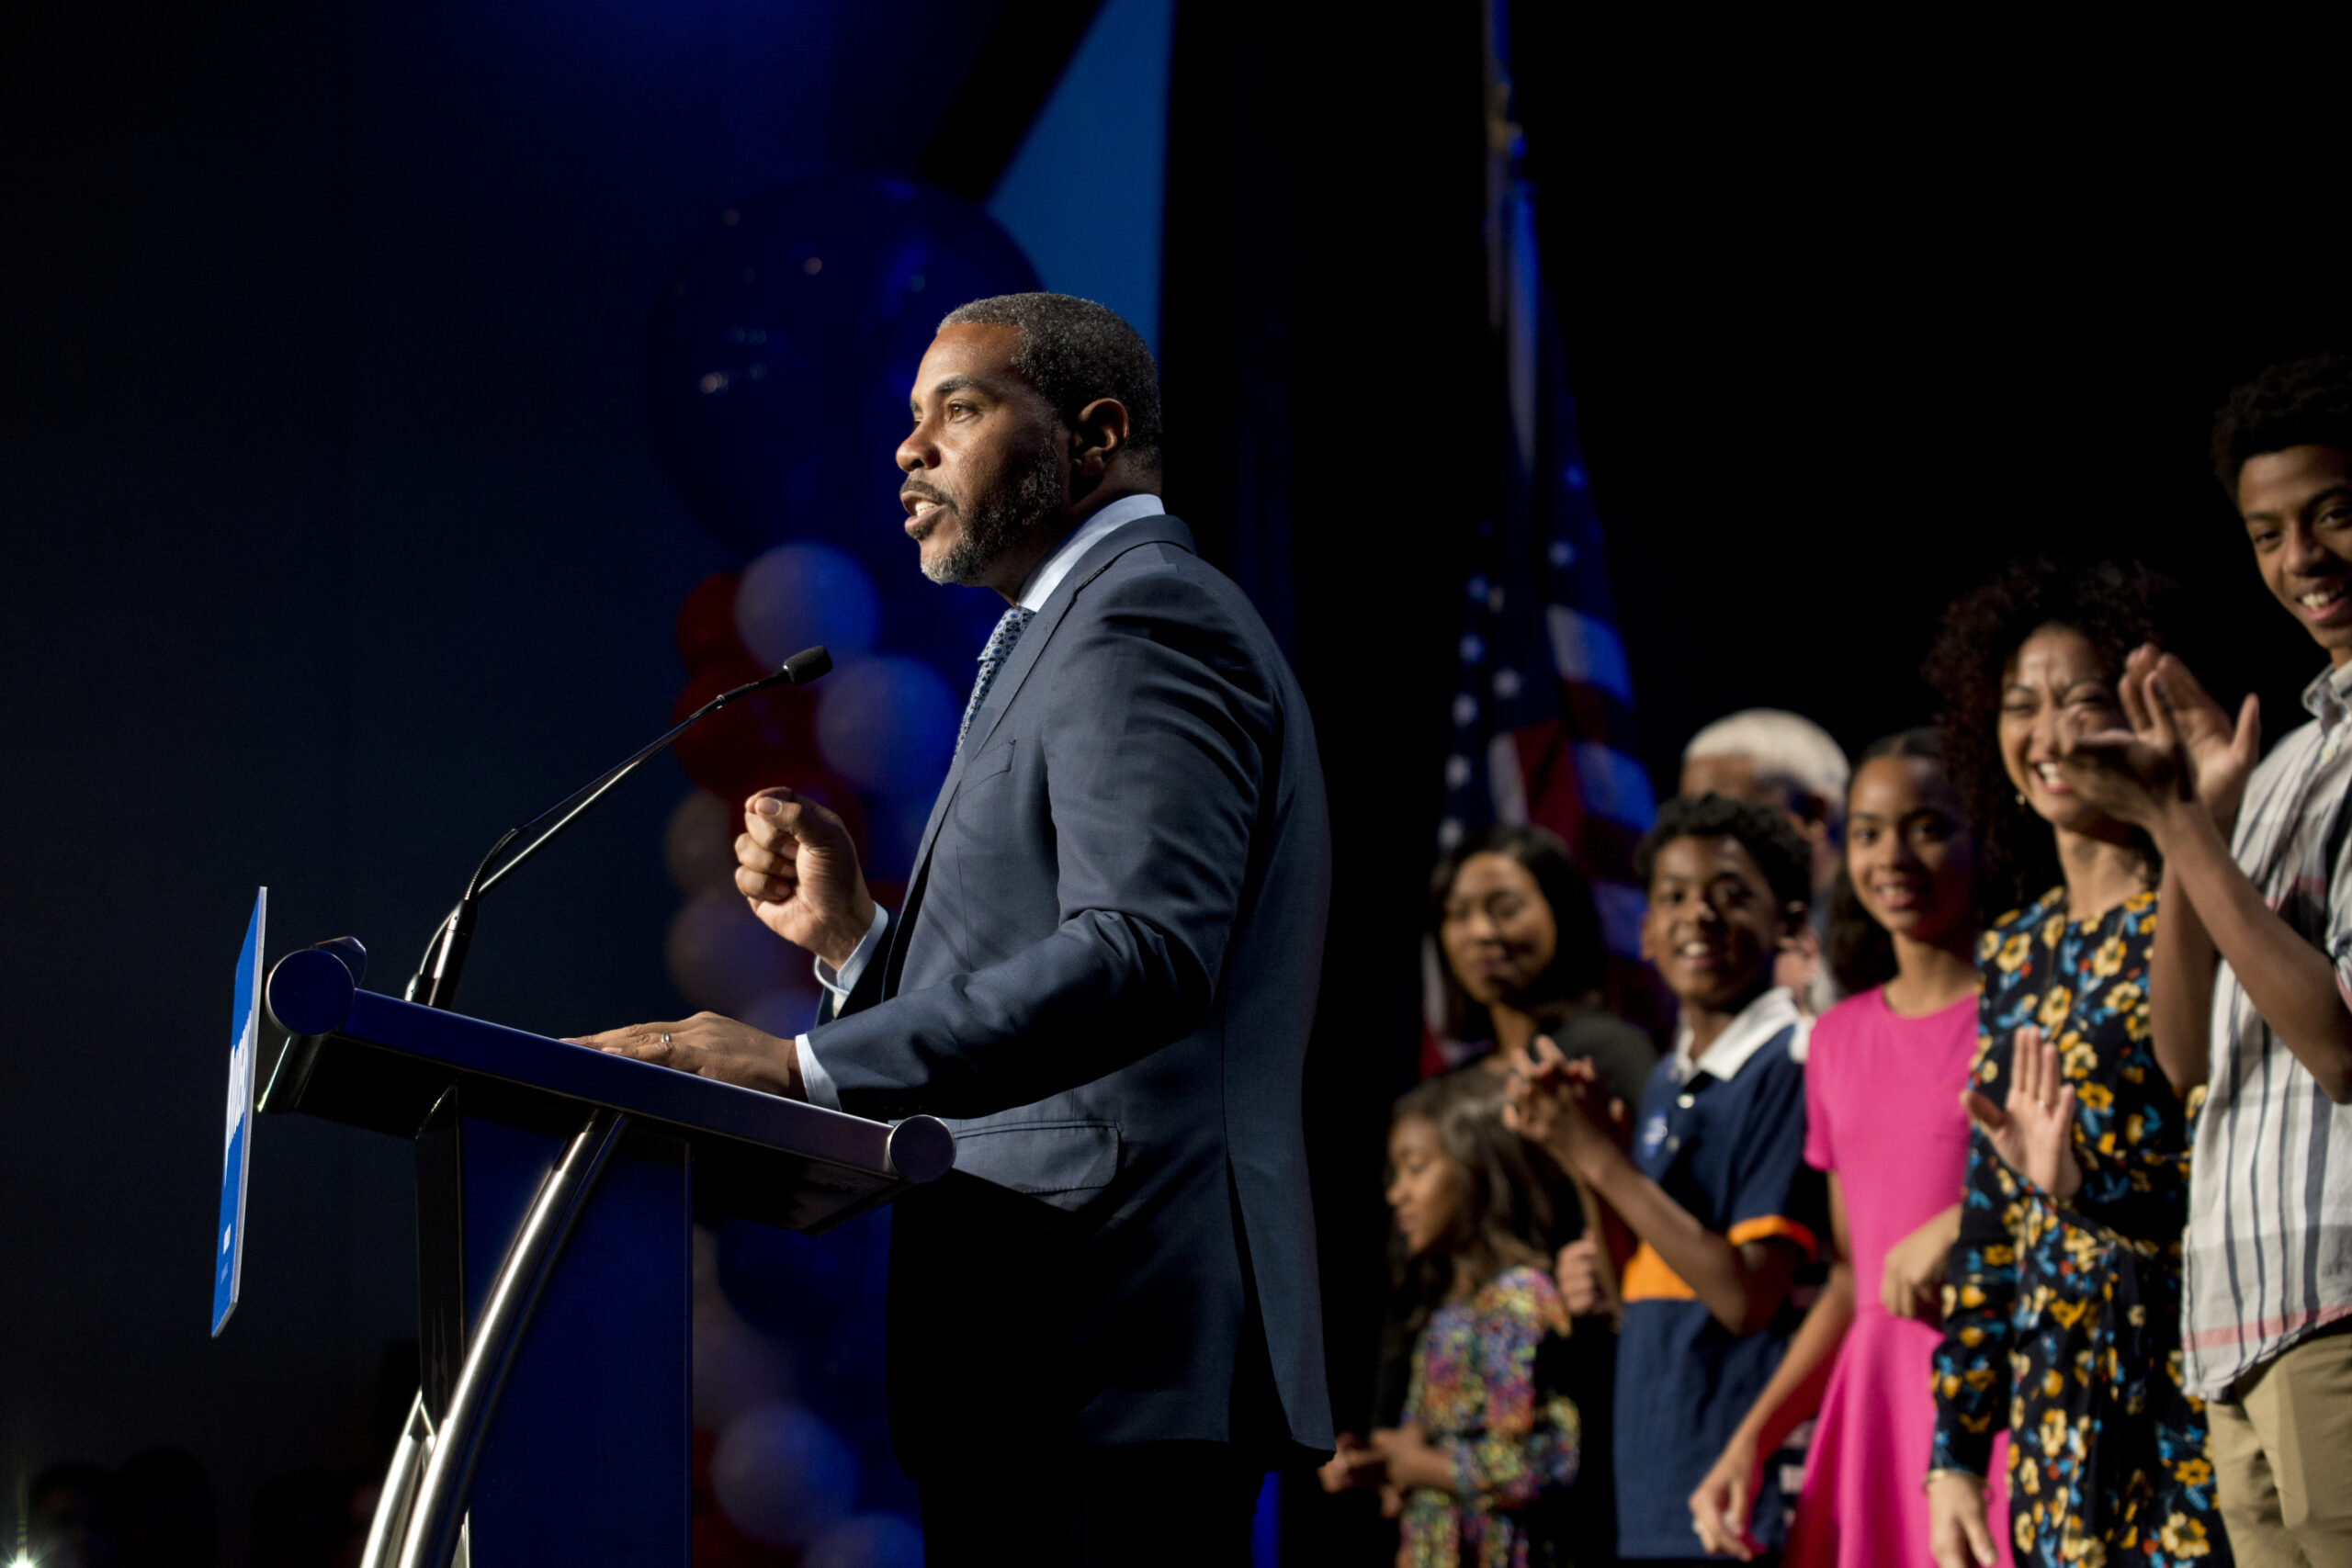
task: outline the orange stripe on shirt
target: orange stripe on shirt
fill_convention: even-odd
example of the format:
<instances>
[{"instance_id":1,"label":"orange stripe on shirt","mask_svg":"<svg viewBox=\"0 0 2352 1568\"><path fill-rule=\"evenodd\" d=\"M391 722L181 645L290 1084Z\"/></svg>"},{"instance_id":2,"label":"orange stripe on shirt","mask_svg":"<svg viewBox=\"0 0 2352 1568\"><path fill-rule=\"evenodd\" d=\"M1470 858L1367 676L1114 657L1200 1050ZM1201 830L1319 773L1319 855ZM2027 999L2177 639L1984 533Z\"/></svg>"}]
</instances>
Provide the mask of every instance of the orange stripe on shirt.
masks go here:
<instances>
[{"instance_id":1,"label":"orange stripe on shirt","mask_svg":"<svg viewBox=\"0 0 2352 1568\"><path fill-rule=\"evenodd\" d=\"M1794 1242L1809 1259L1817 1252L1817 1240L1810 1230L1795 1222L1778 1216L1764 1216L1735 1224L1729 1231L1726 1238L1736 1247L1749 1242L1778 1238Z\"/></svg>"},{"instance_id":2,"label":"orange stripe on shirt","mask_svg":"<svg viewBox=\"0 0 2352 1568\"><path fill-rule=\"evenodd\" d=\"M1695 1291L1677 1275L1650 1245L1645 1242L1641 1244L1625 1267L1621 1282L1621 1297L1627 1302L1645 1300L1695 1300Z\"/></svg>"}]
</instances>

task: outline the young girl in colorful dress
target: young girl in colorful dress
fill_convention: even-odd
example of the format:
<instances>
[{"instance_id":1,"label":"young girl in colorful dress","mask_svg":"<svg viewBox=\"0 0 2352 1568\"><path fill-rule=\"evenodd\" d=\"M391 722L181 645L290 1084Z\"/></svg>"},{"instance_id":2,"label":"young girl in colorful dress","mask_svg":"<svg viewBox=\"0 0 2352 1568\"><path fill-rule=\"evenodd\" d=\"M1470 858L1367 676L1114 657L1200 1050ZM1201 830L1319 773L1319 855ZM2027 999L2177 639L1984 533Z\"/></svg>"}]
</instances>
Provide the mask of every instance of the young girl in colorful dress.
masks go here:
<instances>
[{"instance_id":1,"label":"young girl in colorful dress","mask_svg":"<svg viewBox=\"0 0 2352 1568\"><path fill-rule=\"evenodd\" d=\"M1379 1488L1387 1511L1400 1516L1398 1568L1532 1568L1568 1561L1548 1517L1577 1472L1580 1436L1576 1408L1557 1386L1568 1324L1544 1253L1530 1242L1525 1207L1535 1188L1518 1139L1500 1126L1501 1081L1486 1074L1460 1074L1425 1083L1398 1100L1391 1124L1389 1190L1398 1255L1396 1287L1415 1335L1404 1423L1362 1439L1344 1434L1321 1476L1327 1489Z\"/></svg>"},{"instance_id":2,"label":"young girl in colorful dress","mask_svg":"<svg viewBox=\"0 0 2352 1568\"><path fill-rule=\"evenodd\" d=\"M2150 988L2160 867L2145 837L2077 795L2058 765L2075 735L2123 728L2119 685L2132 650L2188 622L2173 588L2143 569L2101 566L2074 571L2035 562L2012 568L1951 609L1927 672L1942 697L1946 759L1979 834L1990 897L2008 893L2022 906L1995 920L1981 942L1978 1043L1969 1102L1974 1121L1959 1230L1947 1273L1942 1341L1935 1352L1934 1455L1928 1480L1932 1551L1940 1568L1974 1568L1994 1562L1994 1536L2007 1534L2019 1564L2132 1563L2143 1568L2222 1568L2231 1558L2215 1503L2203 1405L2183 1389L2179 1299L2192 1112L2153 1048ZM2009 1430L2007 1518L1986 1507L1992 1438ZM2024 1135L2058 1117L2070 1159L2049 1156L2061 1141Z\"/></svg>"},{"instance_id":3,"label":"young girl in colorful dress","mask_svg":"<svg viewBox=\"0 0 2352 1568\"><path fill-rule=\"evenodd\" d=\"M1919 1482L1928 1467L1934 1413L1928 1377L1940 1313L1925 1281L1939 1280L1968 1152L1969 1122L1959 1104L1976 1045L1976 857L1962 803L1947 777L1936 732L1920 728L1888 737L1867 750L1848 790L1845 862L1833 898L1828 956L1845 999L1815 1023L1805 1068L1806 1162L1826 1174L1836 1252L1829 1279L1775 1374L1690 1503L1696 1532L1706 1550L1748 1561L1756 1554L1745 1527L1757 1473L1791 1431L1819 1409L1782 1562L1793 1568L1860 1568L1928 1563L1928 1520Z\"/></svg>"}]
</instances>

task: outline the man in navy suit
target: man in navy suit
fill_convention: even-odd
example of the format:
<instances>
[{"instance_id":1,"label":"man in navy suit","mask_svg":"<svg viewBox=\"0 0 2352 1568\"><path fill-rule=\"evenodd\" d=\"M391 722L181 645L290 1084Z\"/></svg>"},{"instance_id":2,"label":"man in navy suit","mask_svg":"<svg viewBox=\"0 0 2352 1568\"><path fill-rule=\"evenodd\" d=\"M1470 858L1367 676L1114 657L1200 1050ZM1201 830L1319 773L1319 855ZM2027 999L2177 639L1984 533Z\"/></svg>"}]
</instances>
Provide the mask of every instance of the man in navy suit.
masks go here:
<instances>
[{"instance_id":1,"label":"man in navy suit","mask_svg":"<svg viewBox=\"0 0 2352 1568\"><path fill-rule=\"evenodd\" d=\"M900 497L928 578L994 588L1011 606L990 640L898 917L875 906L841 820L817 804L775 789L748 803L737 883L765 924L814 954L830 995L822 1021L791 1041L711 1015L599 1036L606 1048L877 1119L933 1112L956 1130L956 1173L902 1200L894 1224L888 1326L893 1438L922 1497L930 1560L1142 1564L1246 1561L1250 1506L1264 1470L1331 1446L1300 1100L1303 1061L1319 976L1329 876L1329 819L1303 694L1259 615L1160 505L1158 372L1140 336L1107 309L1060 295L981 299L946 317L913 385Z\"/></svg>"}]
</instances>

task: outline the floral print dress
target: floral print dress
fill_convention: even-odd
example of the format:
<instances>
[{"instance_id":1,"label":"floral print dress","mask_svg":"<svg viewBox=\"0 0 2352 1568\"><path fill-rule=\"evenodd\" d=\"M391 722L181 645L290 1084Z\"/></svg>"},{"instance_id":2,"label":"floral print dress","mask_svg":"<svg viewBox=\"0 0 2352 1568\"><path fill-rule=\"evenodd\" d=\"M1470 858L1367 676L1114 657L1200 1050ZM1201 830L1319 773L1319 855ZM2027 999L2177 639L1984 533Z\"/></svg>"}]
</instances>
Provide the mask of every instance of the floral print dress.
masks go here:
<instances>
[{"instance_id":1,"label":"floral print dress","mask_svg":"<svg viewBox=\"0 0 2352 1568\"><path fill-rule=\"evenodd\" d=\"M1535 1568L1555 1560L1542 1523L1545 1504L1557 1498L1577 1473L1580 1438L1577 1410L1555 1384L1570 1322L1548 1274L1530 1266L1505 1269L1464 1302L1448 1303L1434 1311L1415 1342L1405 1412L1428 1442L1451 1457L1457 1483L1453 1493L1423 1488L1408 1492L1400 1529L1398 1568Z\"/></svg>"},{"instance_id":2,"label":"floral print dress","mask_svg":"<svg viewBox=\"0 0 2352 1568\"><path fill-rule=\"evenodd\" d=\"M2071 1136L2085 1181L2064 1203L2010 1171L1981 1133L1972 1133L1961 1224L1944 1287L1944 1336L1933 1359L1937 1419L1933 1465L1984 1474L1994 1431L2009 1428L2010 1529L2018 1564L2226 1564L2231 1559L2215 1506L2202 1404L2184 1393L2179 1314L2192 1107L2185 1107L2152 1055L2147 976L2157 897L2145 891L2096 919L2069 921L2063 887L2003 920L1984 937L1975 1088L1997 1106L2005 1101L2016 1032L2031 1024L2055 1043L2078 1105Z\"/></svg>"}]
</instances>

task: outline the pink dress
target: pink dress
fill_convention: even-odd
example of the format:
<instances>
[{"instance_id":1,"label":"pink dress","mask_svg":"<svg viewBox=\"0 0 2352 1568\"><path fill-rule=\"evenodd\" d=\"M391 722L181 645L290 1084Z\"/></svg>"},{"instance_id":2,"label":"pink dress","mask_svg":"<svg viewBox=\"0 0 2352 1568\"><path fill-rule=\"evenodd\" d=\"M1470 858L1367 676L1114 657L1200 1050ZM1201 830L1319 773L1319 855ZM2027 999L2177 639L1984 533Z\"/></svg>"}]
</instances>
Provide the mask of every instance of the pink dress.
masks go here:
<instances>
[{"instance_id":1,"label":"pink dress","mask_svg":"<svg viewBox=\"0 0 2352 1568\"><path fill-rule=\"evenodd\" d=\"M1879 1301L1883 1261L1894 1244L1962 1197L1970 1125L1958 1102L1976 1046L1977 1000L1973 994L1927 1017L1905 1018L1890 1010L1881 987L1831 1008L1814 1026L1806 1062L1807 1163L1839 1178L1854 1272L1856 1313L1835 1363L1811 1443L1784 1562L1797 1568L1932 1568L1925 1486L1935 1425L1931 1362L1941 1335L1935 1326L1888 1314ZM1996 1451L1986 1511L2002 1568L2010 1568L2004 1456Z\"/></svg>"}]
</instances>

